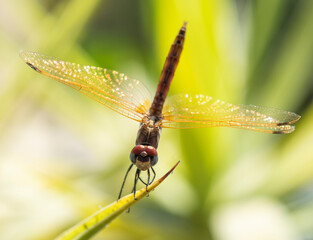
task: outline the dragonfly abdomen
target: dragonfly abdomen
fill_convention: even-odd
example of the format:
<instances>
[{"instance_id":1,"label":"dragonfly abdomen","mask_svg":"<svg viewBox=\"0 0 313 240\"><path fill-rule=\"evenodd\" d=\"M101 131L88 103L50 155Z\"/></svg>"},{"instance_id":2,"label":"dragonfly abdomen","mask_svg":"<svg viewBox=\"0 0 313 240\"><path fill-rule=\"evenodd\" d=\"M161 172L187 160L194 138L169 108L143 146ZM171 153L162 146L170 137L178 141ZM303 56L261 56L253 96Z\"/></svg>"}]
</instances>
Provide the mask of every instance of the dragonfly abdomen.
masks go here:
<instances>
[{"instance_id":1,"label":"dragonfly abdomen","mask_svg":"<svg viewBox=\"0 0 313 240\"><path fill-rule=\"evenodd\" d=\"M158 121L161 117L163 106L164 103L172 80L182 51L185 37L186 27L186 23L184 23L175 39L174 43L172 45L168 55L165 62L161 75L154 99L152 103L149 111L151 116L156 116Z\"/></svg>"}]
</instances>

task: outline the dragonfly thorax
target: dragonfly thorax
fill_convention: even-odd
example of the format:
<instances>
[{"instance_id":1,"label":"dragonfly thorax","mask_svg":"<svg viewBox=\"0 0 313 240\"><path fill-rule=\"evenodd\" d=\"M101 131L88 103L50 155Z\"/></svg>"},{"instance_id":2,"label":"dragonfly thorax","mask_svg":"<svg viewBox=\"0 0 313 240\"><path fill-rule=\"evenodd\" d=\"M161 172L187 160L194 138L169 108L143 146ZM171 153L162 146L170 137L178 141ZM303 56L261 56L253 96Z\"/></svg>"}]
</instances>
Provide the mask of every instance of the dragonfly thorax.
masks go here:
<instances>
[{"instance_id":1,"label":"dragonfly thorax","mask_svg":"<svg viewBox=\"0 0 313 240\"><path fill-rule=\"evenodd\" d=\"M130 158L133 164L135 164L137 168L143 171L147 170L158 162L158 158L157 151L153 146L143 145L136 145L132 150L130 156Z\"/></svg>"}]
</instances>

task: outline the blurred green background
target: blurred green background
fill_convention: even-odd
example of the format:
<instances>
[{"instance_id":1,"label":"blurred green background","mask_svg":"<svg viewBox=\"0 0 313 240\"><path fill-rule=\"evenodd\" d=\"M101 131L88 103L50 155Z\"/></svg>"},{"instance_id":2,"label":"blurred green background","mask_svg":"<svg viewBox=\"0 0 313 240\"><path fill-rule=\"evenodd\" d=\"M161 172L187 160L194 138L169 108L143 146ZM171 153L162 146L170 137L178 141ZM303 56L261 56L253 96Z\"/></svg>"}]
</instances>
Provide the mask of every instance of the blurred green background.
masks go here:
<instances>
[{"instance_id":1,"label":"blurred green background","mask_svg":"<svg viewBox=\"0 0 313 240\"><path fill-rule=\"evenodd\" d=\"M115 200L129 162L129 152L134 145L138 124L121 116L77 92L31 70L18 56L19 49L38 52L68 61L113 69L145 82L153 94L156 87L163 64L170 47L184 20L188 22L186 41L170 93L202 93L233 103L242 103L275 107L295 112L302 115L294 133L287 135L270 135L235 129L163 130L159 148L159 162L155 169L159 177L180 159L182 164L155 192L132 208L130 214L124 214L94 239L167 239L270 240L313 239L313 63L313 1L305 0L223 1L125 0L67 0L0 0L0 239L51 239L95 211ZM131 191L133 172L125 189L125 194Z\"/></svg>"}]
</instances>

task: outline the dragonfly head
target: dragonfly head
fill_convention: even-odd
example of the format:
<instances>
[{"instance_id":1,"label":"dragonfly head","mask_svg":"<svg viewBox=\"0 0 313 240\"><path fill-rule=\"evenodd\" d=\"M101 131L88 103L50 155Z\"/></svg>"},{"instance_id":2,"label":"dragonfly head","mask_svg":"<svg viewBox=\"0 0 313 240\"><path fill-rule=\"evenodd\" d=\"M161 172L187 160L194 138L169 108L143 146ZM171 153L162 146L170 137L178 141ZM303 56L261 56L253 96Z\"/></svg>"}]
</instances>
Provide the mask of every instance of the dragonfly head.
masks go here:
<instances>
[{"instance_id":1,"label":"dragonfly head","mask_svg":"<svg viewBox=\"0 0 313 240\"><path fill-rule=\"evenodd\" d=\"M130 158L133 164L135 164L138 169L143 171L147 170L151 167L155 165L158 161L158 157L156 149L152 146L140 145L136 145L132 150L130 156Z\"/></svg>"}]
</instances>

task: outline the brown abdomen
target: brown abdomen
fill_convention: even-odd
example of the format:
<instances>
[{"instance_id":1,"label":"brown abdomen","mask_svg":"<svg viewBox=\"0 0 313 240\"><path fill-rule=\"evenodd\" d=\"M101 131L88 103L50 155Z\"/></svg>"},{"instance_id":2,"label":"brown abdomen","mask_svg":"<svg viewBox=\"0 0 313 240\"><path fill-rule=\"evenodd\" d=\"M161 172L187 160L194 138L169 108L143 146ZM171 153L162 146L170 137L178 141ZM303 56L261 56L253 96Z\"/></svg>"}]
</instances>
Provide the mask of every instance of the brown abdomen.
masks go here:
<instances>
[{"instance_id":1,"label":"brown abdomen","mask_svg":"<svg viewBox=\"0 0 313 240\"><path fill-rule=\"evenodd\" d=\"M169 90L170 85L181 54L184 42L186 30L186 23L184 23L175 39L174 43L172 45L168 55L165 62L161 75L159 83L157 88L156 93L149 111L151 116L155 116L158 121L161 117L163 105L164 103Z\"/></svg>"}]
</instances>

